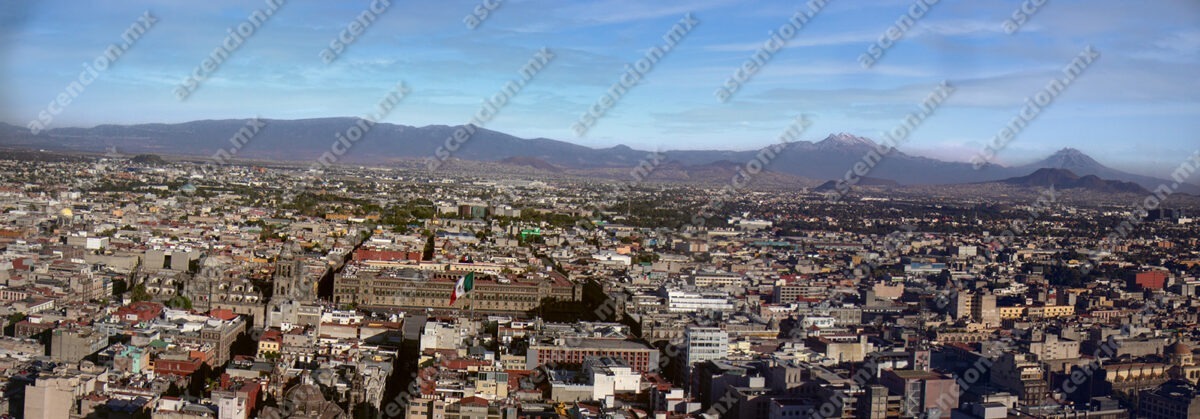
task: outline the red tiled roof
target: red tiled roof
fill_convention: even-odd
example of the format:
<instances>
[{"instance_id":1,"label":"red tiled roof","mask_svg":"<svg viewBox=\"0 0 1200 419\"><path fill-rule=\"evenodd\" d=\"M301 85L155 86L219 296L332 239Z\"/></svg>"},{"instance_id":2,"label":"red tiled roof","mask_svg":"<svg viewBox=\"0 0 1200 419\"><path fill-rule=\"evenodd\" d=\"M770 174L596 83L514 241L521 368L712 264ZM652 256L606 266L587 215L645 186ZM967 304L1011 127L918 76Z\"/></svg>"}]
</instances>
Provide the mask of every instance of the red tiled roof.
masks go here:
<instances>
[{"instance_id":1,"label":"red tiled roof","mask_svg":"<svg viewBox=\"0 0 1200 419\"><path fill-rule=\"evenodd\" d=\"M239 316L231 310L227 309L214 309L209 312L209 316L215 318L226 321L235 319Z\"/></svg>"},{"instance_id":2,"label":"red tiled roof","mask_svg":"<svg viewBox=\"0 0 1200 419\"><path fill-rule=\"evenodd\" d=\"M508 389L518 389L521 378L532 376L533 372L532 370L508 370L504 371L508 374Z\"/></svg>"},{"instance_id":3,"label":"red tiled roof","mask_svg":"<svg viewBox=\"0 0 1200 419\"><path fill-rule=\"evenodd\" d=\"M470 396L472 397L467 397L460 400L460 405L470 405L482 407L485 407L489 405L488 401L482 398L475 396Z\"/></svg>"},{"instance_id":4,"label":"red tiled roof","mask_svg":"<svg viewBox=\"0 0 1200 419\"><path fill-rule=\"evenodd\" d=\"M489 361L468 359L454 359L452 360L445 360L441 363L443 368L454 370L465 370L472 366L486 366L491 364Z\"/></svg>"}]
</instances>

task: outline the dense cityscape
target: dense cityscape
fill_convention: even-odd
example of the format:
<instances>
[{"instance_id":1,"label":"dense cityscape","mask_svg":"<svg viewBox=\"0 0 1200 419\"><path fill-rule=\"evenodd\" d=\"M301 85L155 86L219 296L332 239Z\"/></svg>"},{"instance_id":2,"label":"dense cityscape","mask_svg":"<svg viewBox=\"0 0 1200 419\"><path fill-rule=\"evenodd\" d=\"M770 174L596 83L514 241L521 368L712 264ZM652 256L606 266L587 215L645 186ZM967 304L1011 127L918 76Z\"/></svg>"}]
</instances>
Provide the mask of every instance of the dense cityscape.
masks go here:
<instances>
[{"instance_id":1,"label":"dense cityscape","mask_svg":"<svg viewBox=\"0 0 1200 419\"><path fill-rule=\"evenodd\" d=\"M935 417L1124 418L1135 412L1196 412L1200 407L1200 364L1193 358L1200 288L1200 233L1190 210L1160 208L1140 214L1128 207L1066 203L1052 191L1035 200L921 199L886 190L865 190L831 204L827 192L748 190L713 205L718 188L667 182L622 182L555 176L538 179L347 166L320 172L285 164L223 166L151 156L62 156L0 162L0 294L7 316L2 359L6 411L26 417L317 417L498 418L537 417ZM1130 220L1137 221L1122 237L1108 236ZM715 208L711 219L691 216Z\"/></svg>"}]
</instances>

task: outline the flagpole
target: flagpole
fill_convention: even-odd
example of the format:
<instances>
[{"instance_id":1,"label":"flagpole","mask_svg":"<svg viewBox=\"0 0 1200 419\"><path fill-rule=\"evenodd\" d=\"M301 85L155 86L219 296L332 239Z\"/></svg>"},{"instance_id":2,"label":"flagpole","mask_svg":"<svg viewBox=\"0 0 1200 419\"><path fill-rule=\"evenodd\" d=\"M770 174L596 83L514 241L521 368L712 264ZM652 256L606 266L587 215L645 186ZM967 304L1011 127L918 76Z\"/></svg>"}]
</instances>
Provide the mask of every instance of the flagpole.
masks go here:
<instances>
[{"instance_id":1,"label":"flagpole","mask_svg":"<svg viewBox=\"0 0 1200 419\"><path fill-rule=\"evenodd\" d=\"M472 292L474 288L474 272L468 272L466 275L459 279L451 296L451 306L460 295L460 289L462 293L461 297L466 300L466 304L470 306L469 319L474 319L474 300ZM462 310L461 306L457 309L460 316Z\"/></svg>"},{"instance_id":2,"label":"flagpole","mask_svg":"<svg viewBox=\"0 0 1200 419\"><path fill-rule=\"evenodd\" d=\"M473 292L475 287L474 287L473 282L471 289L467 291L467 297L469 298L470 310L469 318L473 321L475 312L475 306L476 306Z\"/></svg>"}]
</instances>

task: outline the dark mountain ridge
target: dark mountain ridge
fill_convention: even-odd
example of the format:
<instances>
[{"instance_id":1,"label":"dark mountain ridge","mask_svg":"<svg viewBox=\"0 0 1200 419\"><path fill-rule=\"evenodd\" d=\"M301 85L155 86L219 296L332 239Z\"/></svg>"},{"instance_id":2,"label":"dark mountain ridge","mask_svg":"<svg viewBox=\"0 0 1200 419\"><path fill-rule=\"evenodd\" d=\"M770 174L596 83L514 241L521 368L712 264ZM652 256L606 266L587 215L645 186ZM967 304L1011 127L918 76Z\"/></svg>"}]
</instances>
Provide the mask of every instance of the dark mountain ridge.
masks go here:
<instances>
[{"instance_id":1,"label":"dark mountain ridge","mask_svg":"<svg viewBox=\"0 0 1200 419\"><path fill-rule=\"evenodd\" d=\"M1079 176L1067 169L1049 168L1041 168L1026 176L1010 178L994 182L1025 187L1029 187L1065 189L1085 189L1090 191L1106 193L1125 193L1146 194L1150 193L1147 189L1135 183L1115 180L1106 180L1094 175Z\"/></svg>"},{"instance_id":2,"label":"dark mountain ridge","mask_svg":"<svg viewBox=\"0 0 1200 419\"><path fill-rule=\"evenodd\" d=\"M174 124L101 125L90 128L53 128L36 135L21 127L0 123L0 147L103 153L111 147L124 154L153 154L208 157L220 150L229 150L235 145L232 139L248 120L227 119L194 121ZM1080 176L1094 175L1100 178L1132 182L1150 190L1169 181L1122 172L1104 166L1077 150L1065 149L1044 160L1027 165L1008 167L990 164L978 170L968 163L942 161L891 150L871 170L868 177L891 180L906 185L931 185L987 182L1021 176L1040 168L1067 169ZM841 179L872 150L883 151L870 139L842 133L832 134L819 142L799 141L748 151L709 150L664 150L667 159L685 166L699 166L723 161L744 163L755 159L766 160L765 170L808 179ZM593 148L546 138L525 139L484 128L476 128L474 134L451 154L451 158L471 161L508 162L548 170L628 168L654 158L653 153L622 145L606 148ZM264 120L266 126L234 153L234 158L305 162L314 160L331 149L339 134L356 125L358 118L332 117L294 120ZM387 164L402 160L430 158L453 137L458 126L434 125L419 127L379 122L337 161L344 164ZM1200 193L1200 186L1181 185L1180 192Z\"/></svg>"}]
</instances>

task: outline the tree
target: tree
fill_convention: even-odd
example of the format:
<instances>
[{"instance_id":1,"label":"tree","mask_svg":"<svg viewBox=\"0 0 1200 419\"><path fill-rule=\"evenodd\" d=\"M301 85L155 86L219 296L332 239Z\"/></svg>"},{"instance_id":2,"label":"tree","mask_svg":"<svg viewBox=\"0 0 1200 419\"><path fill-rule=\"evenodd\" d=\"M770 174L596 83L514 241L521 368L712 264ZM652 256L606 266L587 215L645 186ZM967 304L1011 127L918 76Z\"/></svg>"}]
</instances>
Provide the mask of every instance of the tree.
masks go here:
<instances>
[{"instance_id":1,"label":"tree","mask_svg":"<svg viewBox=\"0 0 1200 419\"><path fill-rule=\"evenodd\" d=\"M655 262L659 260L659 256L657 253L649 252L641 252L634 256L632 262L636 264L647 263L651 263Z\"/></svg>"},{"instance_id":2,"label":"tree","mask_svg":"<svg viewBox=\"0 0 1200 419\"><path fill-rule=\"evenodd\" d=\"M28 318L26 315L21 313L13 313L8 316L8 323L4 326L3 330L4 336L15 336L15 328L16 324Z\"/></svg>"},{"instance_id":3,"label":"tree","mask_svg":"<svg viewBox=\"0 0 1200 419\"><path fill-rule=\"evenodd\" d=\"M152 299L152 296L148 292L144 284L139 284L133 287L131 299L135 302L144 301L148 301Z\"/></svg>"},{"instance_id":4,"label":"tree","mask_svg":"<svg viewBox=\"0 0 1200 419\"><path fill-rule=\"evenodd\" d=\"M182 295L177 295L165 302L165 305L172 308L190 310L193 308L193 305L189 298Z\"/></svg>"}]
</instances>

